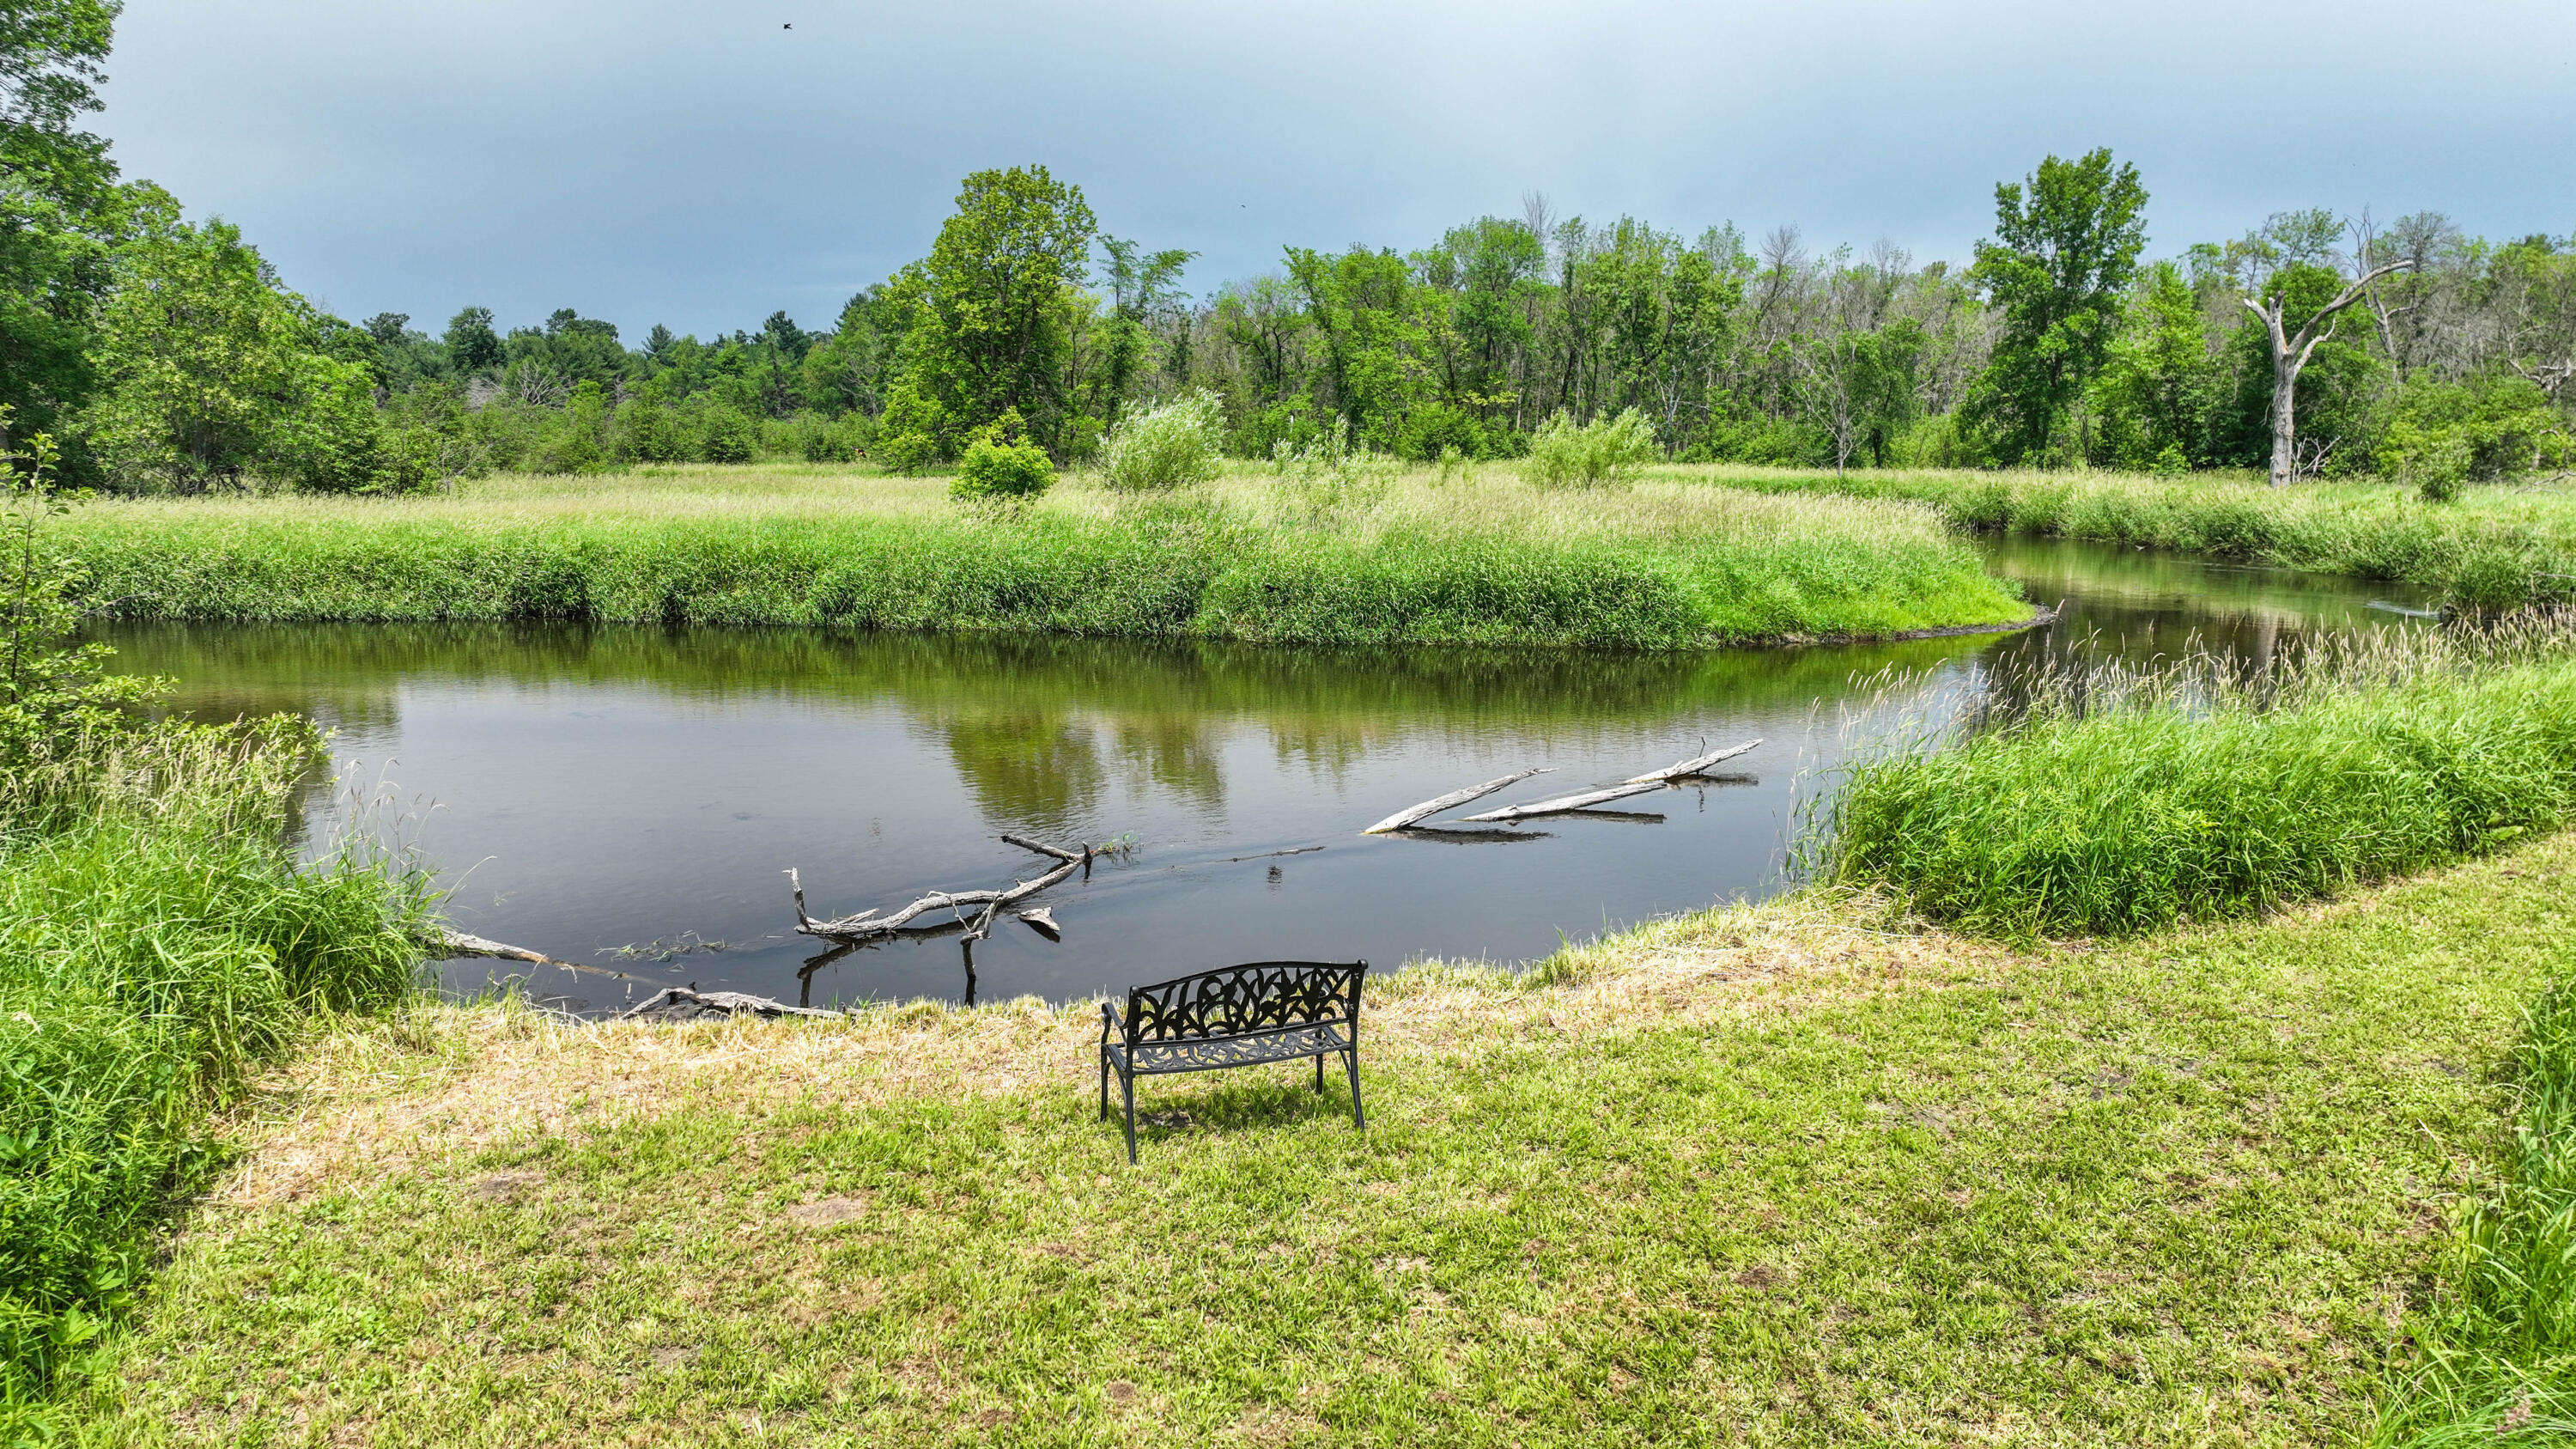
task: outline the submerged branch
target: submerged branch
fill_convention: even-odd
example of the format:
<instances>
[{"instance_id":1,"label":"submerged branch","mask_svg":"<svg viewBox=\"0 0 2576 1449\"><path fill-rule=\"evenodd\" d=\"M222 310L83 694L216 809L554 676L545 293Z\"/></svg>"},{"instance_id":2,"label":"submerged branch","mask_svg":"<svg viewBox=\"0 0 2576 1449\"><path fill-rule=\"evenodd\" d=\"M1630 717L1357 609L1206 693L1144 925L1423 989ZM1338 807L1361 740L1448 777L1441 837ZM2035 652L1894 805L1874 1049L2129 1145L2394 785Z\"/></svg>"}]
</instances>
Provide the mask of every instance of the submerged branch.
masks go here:
<instances>
[{"instance_id":1,"label":"submerged branch","mask_svg":"<svg viewBox=\"0 0 2576 1449\"><path fill-rule=\"evenodd\" d=\"M1705 774L1712 766L1746 753L1763 743L1760 738L1740 745L1707 753L1652 772L1631 777L1626 783L1641 784L1671 781Z\"/></svg>"},{"instance_id":2,"label":"submerged branch","mask_svg":"<svg viewBox=\"0 0 2576 1449\"><path fill-rule=\"evenodd\" d=\"M1572 795L1552 798L1526 805L1507 807L1462 818L1470 823L1509 822L1541 816L1569 813L1600 804L1666 788L1665 781L1656 780L1643 783L1634 783Z\"/></svg>"},{"instance_id":3,"label":"submerged branch","mask_svg":"<svg viewBox=\"0 0 2576 1449\"><path fill-rule=\"evenodd\" d=\"M1002 840L1059 861L1058 866L1032 881L1019 882L1008 888L928 893L887 915L872 910L845 917L819 921L808 914L799 874L795 868L788 869L801 934L843 942L863 942L903 933L921 914L941 910L955 911L970 940L986 935L1001 910L1064 881L1091 861L1095 852L1087 845L1077 852L1005 835ZM983 907L970 923L965 916L964 907Z\"/></svg>"},{"instance_id":4,"label":"submerged branch","mask_svg":"<svg viewBox=\"0 0 2576 1449\"><path fill-rule=\"evenodd\" d=\"M1533 768L1477 785L1451 792L1400 811L1366 828L1362 834L1383 834L1398 831L1429 817L1502 789L1540 773L1551 772L1546 768Z\"/></svg>"}]
</instances>

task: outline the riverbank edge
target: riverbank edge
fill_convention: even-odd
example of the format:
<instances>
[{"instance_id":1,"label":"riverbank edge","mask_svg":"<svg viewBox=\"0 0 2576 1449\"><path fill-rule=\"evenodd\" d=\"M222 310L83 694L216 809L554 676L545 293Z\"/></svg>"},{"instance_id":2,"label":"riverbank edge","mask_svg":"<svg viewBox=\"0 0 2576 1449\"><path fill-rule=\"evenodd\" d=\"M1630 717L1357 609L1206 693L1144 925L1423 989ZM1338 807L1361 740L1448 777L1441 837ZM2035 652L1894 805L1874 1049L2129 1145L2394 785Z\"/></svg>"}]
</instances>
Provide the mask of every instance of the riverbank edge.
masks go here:
<instances>
[{"instance_id":1,"label":"riverbank edge","mask_svg":"<svg viewBox=\"0 0 2576 1449\"><path fill-rule=\"evenodd\" d=\"M230 1125L238 1165L175 1244L180 1266L149 1313L162 1321L163 1341L130 1343L126 1365L145 1387L173 1372L168 1353L204 1349L181 1330L192 1250L334 1193L410 1176L459 1182L472 1197L497 1178L465 1179L512 1143L679 1117L721 1102L830 1102L833 1111L869 1111L944 1096L1010 1100L1086 1096L1097 1014L1088 1001L1054 1006L1029 998L971 1010L924 1002L863 1008L840 1020L653 1026L566 1022L515 1003L428 1007L322 1036ZM1368 1000L1369 1077L1511 1040L1553 1039L1611 1051L1615 1042L1672 1030L1755 1029L1929 992L2081 989L2062 978L2120 960L2136 967L2210 948L2297 951L2343 932L2365 939L2411 909L2439 910L2445 898L2530 908L2563 905L2576 835L2558 834L2489 857L2255 921L2181 928L2120 944L2043 943L2022 947L1910 928L1869 897L1812 893L1672 917L1566 950L1521 972L1429 962L1371 981ZM2320 1394L2339 1427L2362 1428L2400 1322L2388 1316L2385 1340L2340 1349L2341 1381L2273 1380L2267 1389L2308 1416ZM2433 1063L2452 1078L2490 1084L2513 1036L2509 1010L2467 1029L2477 1060ZM2413 1187L2415 1221L2399 1250L2418 1278L2432 1271L2441 1235L2422 1226L2465 1181ZM2441 1150L2486 1172L2497 1124L2485 1120ZM1148 1128L1148 1153L1185 1153L1192 1131ZM2442 962L2459 959L2415 932L2407 937ZM123 1392L102 1387L90 1406L107 1414Z\"/></svg>"},{"instance_id":2,"label":"riverbank edge","mask_svg":"<svg viewBox=\"0 0 2576 1449\"><path fill-rule=\"evenodd\" d=\"M2275 490L2268 483L2090 473L1900 470L1847 472L1726 468L1698 472L1676 467L1662 476L1758 492L1914 502L1933 507L1948 524L1967 533L2128 545L2192 558L2416 585L2443 593L2451 604L2496 611L2565 598L2576 575L2576 506L2568 510L2566 537L2545 539L2515 520L2485 516L2466 505L2425 503L2400 489L2345 483L2305 483Z\"/></svg>"},{"instance_id":3,"label":"riverbank edge","mask_svg":"<svg viewBox=\"0 0 2576 1449\"><path fill-rule=\"evenodd\" d=\"M578 519L304 512L281 500L195 513L161 504L74 514L56 534L86 577L79 592L92 616L123 622L567 622L841 628L910 633L1003 633L1345 646L1411 645L1684 650L1885 641L2007 630L2039 621L2014 581L1987 573L1972 549L1917 512L1884 537L1855 522L1850 533L1775 538L1692 532L1630 538L1391 529L1374 534L1242 528L1191 513L1003 518L752 511L737 517L599 514Z\"/></svg>"}]
</instances>

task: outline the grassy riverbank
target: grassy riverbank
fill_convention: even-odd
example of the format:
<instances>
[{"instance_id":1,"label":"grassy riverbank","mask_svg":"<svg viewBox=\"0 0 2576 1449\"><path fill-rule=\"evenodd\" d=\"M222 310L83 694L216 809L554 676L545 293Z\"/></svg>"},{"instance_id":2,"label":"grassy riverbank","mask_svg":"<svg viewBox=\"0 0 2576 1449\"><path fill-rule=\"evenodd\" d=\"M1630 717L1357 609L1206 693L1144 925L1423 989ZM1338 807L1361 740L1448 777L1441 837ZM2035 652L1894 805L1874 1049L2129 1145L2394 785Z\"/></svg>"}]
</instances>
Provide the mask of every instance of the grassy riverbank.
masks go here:
<instances>
[{"instance_id":1,"label":"grassy riverbank","mask_svg":"<svg viewBox=\"0 0 2576 1449\"><path fill-rule=\"evenodd\" d=\"M945 499L946 482L823 469L698 468L597 479L488 479L453 497L367 501L294 497L100 502L63 522L57 534L91 574L84 600L116 618L317 621L560 619L1041 632L1338 644L1527 644L1673 648L1793 638L1879 635L2017 621L2029 610L1929 515L1911 506L1825 498L1776 498L1678 483L1543 493L1495 470L1448 482L1416 473L1364 494L1327 497L1261 474L1235 475L1180 502L1129 503L1076 479L1016 516L968 512Z\"/></svg>"},{"instance_id":2,"label":"grassy riverbank","mask_svg":"<svg viewBox=\"0 0 2576 1449\"><path fill-rule=\"evenodd\" d=\"M2062 680L1995 680L1990 688L2012 715L1955 739L1931 734L1857 769L1834 797L1823 862L1828 879L1891 890L1914 911L1961 928L2010 936L2137 932L2185 920L2254 913L2457 859L2563 825L2576 810L2576 633L2564 617L2523 618L2485 635L2399 630L2336 642L2246 682L2206 659L2130 679L2094 677L2067 693Z\"/></svg>"},{"instance_id":3,"label":"grassy riverbank","mask_svg":"<svg viewBox=\"0 0 2576 1449\"><path fill-rule=\"evenodd\" d=\"M2256 478L1918 470L1856 471L1839 476L1821 471L1704 468L1658 470L1656 476L1787 495L1902 500L1930 504L1958 527L2129 544L2245 562L2421 585L2480 608L2506 608L2576 593L2576 490L2470 486L2458 502L2433 505L2386 481L2308 483L2277 490Z\"/></svg>"},{"instance_id":4,"label":"grassy riverbank","mask_svg":"<svg viewBox=\"0 0 2576 1449\"><path fill-rule=\"evenodd\" d=\"M0 1181L0 1439L14 1444L13 1418L42 1403L49 1383L99 1349L99 1334L139 1292L171 1207L200 1189L221 1164L209 1118L239 1100L248 1074L304 1035L313 1016L405 997L418 956L403 928L416 909L402 882L359 860L299 868L284 840L286 802L313 746L302 726L251 733L161 729L124 741L74 769L0 779Z\"/></svg>"},{"instance_id":5,"label":"grassy riverbank","mask_svg":"<svg viewBox=\"0 0 2576 1449\"><path fill-rule=\"evenodd\" d=\"M1708 913L1570 954L1524 982L1423 971L1385 981L1372 1006L1366 1136L1287 1068L1151 1084L1142 1170L1091 1112L1089 1008L889 1009L845 1022L667 1028L569 1027L490 1008L334 1035L243 1122L241 1165L199 1215L111 1370L75 1408L93 1445L361 1440L398 1429L405 1442L916 1443L1234 1442L2275 1444L2350 1441L2373 1425L2425 1281L2447 1261L2446 1193L2486 1190L2521 1006L2565 966L2566 879L2576 842L2557 836L2489 861L2308 912L2107 946L2018 953L1957 938L1885 936L1815 902Z\"/></svg>"}]
</instances>

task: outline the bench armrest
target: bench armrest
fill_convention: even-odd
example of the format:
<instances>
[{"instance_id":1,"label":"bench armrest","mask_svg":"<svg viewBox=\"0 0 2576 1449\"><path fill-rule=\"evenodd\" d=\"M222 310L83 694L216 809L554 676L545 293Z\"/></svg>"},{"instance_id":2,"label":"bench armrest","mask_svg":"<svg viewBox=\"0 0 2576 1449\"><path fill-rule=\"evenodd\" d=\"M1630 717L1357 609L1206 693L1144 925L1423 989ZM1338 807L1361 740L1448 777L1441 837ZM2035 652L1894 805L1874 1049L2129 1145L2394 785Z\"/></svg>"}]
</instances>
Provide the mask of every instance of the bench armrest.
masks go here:
<instances>
[{"instance_id":1,"label":"bench armrest","mask_svg":"<svg viewBox=\"0 0 2576 1449\"><path fill-rule=\"evenodd\" d=\"M1098 1004L1103 1020L1102 1041L1105 1045L1112 1033L1119 1029L1119 1018L1110 1003L1103 1001Z\"/></svg>"}]
</instances>

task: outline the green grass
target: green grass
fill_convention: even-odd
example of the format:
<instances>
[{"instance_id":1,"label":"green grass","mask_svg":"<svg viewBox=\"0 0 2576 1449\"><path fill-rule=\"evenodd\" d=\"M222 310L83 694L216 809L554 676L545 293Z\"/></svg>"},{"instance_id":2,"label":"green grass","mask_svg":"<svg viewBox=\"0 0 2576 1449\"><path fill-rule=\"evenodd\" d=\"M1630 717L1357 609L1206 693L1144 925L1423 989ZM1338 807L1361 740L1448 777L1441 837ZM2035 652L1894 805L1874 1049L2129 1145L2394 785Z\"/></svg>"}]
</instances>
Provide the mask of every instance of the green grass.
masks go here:
<instances>
[{"instance_id":1,"label":"green grass","mask_svg":"<svg viewBox=\"0 0 2576 1449\"><path fill-rule=\"evenodd\" d=\"M2010 936L2141 932L2184 920L2253 913L2458 859L2564 823L2576 805L2576 663L2564 623L2554 620L2479 639L2419 631L2371 636L2248 682L2218 676L2206 663L2120 684L2096 680L2068 699L2006 679L1997 690L2021 712L1953 741L1931 733L1856 766L1832 799L1821 854L1826 879L1889 889L1922 915L1969 930Z\"/></svg>"},{"instance_id":2,"label":"green grass","mask_svg":"<svg viewBox=\"0 0 2576 1449\"><path fill-rule=\"evenodd\" d=\"M893 1009L834 1024L575 1029L504 1011L453 1012L426 1043L386 1031L335 1038L245 1131L245 1166L201 1212L112 1367L77 1404L84 1444L959 1444L2324 1444L2366 1435L2445 1235L2428 1202L2475 1185L2521 1005L2567 962L2565 885L2576 843L2563 837L2327 910L2041 956L1868 933L1796 904L1710 913L1565 958L1529 980L1400 974L1372 998L1365 1137L1292 1067L1156 1082L1141 1168L1093 1113L1085 1008Z\"/></svg>"},{"instance_id":3,"label":"green grass","mask_svg":"<svg viewBox=\"0 0 2576 1449\"><path fill-rule=\"evenodd\" d=\"M1792 638L1870 636L2018 621L2028 608L1922 509L1849 500L1774 498L1677 483L1542 493L1496 470L1446 484L1421 474L1337 501L1259 474L1236 475L1179 502L1130 502L1076 479L1020 514L976 513L945 501L945 482L813 469L678 469L591 480L491 479L456 497L371 501L286 497L93 503L57 530L91 576L84 600L115 618L285 621L570 619L1071 633L1331 644L1521 644L1680 648Z\"/></svg>"},{"instance_id":4,"label":"green grass","mask_svg":"<svg viewBox=\"0 0 2576 1449\"><path fill-rule=\"evenodd\" d=\"M2564 976L2535 1003L2513 1062L2511 1129L2498 1181L2473 1202L2453 1242L2437 1300L2415 1326L2416 1351L2385 1403L2373 1443L2415 1449L2468 1444L2562 1444L2576 1438L2576 976Z\"/></svg>"},{"instance_id":5,"label":"green grass","mask_svg":"<svg viewBox=\"0 0 2576 1449\"><path fill-rule=\"evenodd\" d=\"M101 1330L131 1304L173 1201L199 1189L218 1166L209 1118L239 1096L246 1073L294 1041L313 1014L395 999L410 991L418 952L404 937L405 883L355 859L299 869L284 844L287 789L311 756L307 729L255 733L161 730L117 746L74 781L0 780L0 1216L0 1439L45 1397L48 1384L96 1349Z\"/></svg>"},{"instance_id":6,"label":"green grass","mask_svg":"<svg viewBox=\"0 0 2576 1449\"><path fill-rule=\"evenodd\" d=\"M2123 543L2275 566L2424 585L2475 607L2492 609L2569 596L2576 577L2576 493L2563 488L2471 487L2456 504L2430 504L2401 487L2380 481L2315 483L2274 490L2259 479L2197 475L2169 478L2114 474L1896 470L1847 473L1724 468L1658 471L1661 478L1697 477L1735 489L1914 501L1933 505L1957 527Z\"/></svg>"}]
</instances>

